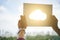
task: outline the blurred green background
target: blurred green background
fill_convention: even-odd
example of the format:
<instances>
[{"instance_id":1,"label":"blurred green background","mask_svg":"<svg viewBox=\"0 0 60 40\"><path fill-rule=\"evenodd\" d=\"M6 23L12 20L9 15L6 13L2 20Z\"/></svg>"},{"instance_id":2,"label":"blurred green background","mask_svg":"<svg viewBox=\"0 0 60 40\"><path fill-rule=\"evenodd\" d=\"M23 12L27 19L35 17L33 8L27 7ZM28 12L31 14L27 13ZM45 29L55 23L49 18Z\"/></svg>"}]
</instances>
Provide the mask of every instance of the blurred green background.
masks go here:
<instances>
[{"instance_id":1,"label":"blurred green background","mask_svg":"<svg viewBox=\"0 0 60 40\"><path fill-rule=\"evenodd\" d=\"M42 36L42 35L30 36L27 35L25 38L25 40L60 40L60 36L52 36L48 35ZM17 37L1 37L0 35L0 40L17 40Z\"/></svg>"}]
</instances>

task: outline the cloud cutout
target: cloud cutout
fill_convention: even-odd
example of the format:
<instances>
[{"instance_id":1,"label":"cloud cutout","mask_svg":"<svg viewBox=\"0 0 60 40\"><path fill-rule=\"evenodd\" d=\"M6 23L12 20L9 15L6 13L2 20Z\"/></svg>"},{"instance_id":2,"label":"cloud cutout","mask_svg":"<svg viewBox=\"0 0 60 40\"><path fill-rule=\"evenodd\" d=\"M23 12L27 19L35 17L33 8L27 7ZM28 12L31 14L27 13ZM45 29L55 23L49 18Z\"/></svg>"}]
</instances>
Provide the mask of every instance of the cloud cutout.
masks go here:
<instances>
[{"instance_id":1,"label":"cloud cutout","mask_svg":"<svg viewBox=\"0 0 60 40\"><path fill-rule=\"evenodd\" d=\"M32 12L29 16L30 19L37 20L45 20L46 18L46 14L40 10L36 10Z\"/></svg>"}]
</instances>

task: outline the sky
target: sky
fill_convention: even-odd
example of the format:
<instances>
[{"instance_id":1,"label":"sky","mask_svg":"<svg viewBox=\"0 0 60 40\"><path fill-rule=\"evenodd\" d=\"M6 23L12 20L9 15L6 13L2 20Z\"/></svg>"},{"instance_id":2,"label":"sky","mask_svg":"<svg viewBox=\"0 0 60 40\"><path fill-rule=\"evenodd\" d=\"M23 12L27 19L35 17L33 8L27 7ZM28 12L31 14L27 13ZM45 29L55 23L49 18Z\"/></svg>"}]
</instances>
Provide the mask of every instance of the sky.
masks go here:
<instances>
[{"instance_id":1,"label":"sky","mask_svg":"<svg viewBox=\"0 0 60 40\"><path fill-rule=\"evenodd\" d=\"M42 4L52 4L53 5L52 14L55 15L58 20L58 26L60 29L60 13L59 15L60 11L60 0L0 0L0 30L9 31L10 32L14 35L16 35L19 29L18 28L18 24L17 26L18 22L18 21L20 18L21 20L20 15L23 15L23 3L29 3ZM38 35L40 31L41 33L42 35L43 31L45 33L49 32L48 31L52 34L51 32L54 32L55 33L53 29L50 27L35 27L31 26L33 27L28 26L26 30L26 34L30 34L28 35L32 34L33 36L34 32L36 35L38 33ZM2 35L3 31L2 34L0 31L0 35ZM39 30L39 31L38 31L38 30Z\"/></svg>"}]
</instances>

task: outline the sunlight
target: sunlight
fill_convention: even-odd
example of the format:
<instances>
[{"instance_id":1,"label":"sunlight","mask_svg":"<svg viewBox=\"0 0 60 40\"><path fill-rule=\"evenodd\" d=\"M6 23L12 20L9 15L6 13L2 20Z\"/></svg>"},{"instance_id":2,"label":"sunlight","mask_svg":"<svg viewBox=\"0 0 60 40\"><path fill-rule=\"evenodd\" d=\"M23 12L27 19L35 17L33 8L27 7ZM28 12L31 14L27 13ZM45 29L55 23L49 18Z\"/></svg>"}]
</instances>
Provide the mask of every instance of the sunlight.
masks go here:
<instances>
[{"instance_id":1,"label":"sunlight","mask_svg":"<svg viewBox=\"0 0 60 40\"><path fill-rule=\"evenodd\" d=\"M46 18L46 14L45 13L38 9L38 10L33 11L29 16L30 19L37 20L45 20Z\"/></svg>"}]
</instances>

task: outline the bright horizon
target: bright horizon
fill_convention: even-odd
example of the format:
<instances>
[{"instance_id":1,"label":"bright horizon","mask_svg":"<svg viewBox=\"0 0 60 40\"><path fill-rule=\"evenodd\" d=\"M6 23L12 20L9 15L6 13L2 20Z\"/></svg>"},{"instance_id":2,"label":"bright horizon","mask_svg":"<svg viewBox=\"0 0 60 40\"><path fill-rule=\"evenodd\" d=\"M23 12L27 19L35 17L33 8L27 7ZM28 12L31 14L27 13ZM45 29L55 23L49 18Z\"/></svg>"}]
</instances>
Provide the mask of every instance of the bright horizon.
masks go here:
<instances>
[{"instance_id":1,"label":"bright horizon","mask_svg":"<svg viewBox=\"0 0 60 40\"><path fill-rule=\"evenodd\" d=\"M42 4L52 4L53 5L52 14L53 15L55 15L57 17L58 21L58 26L60 29L60 13L59 15L60 11L60 1L58 0L52 0L54 1L50 0L48 1L46 0L0 0L0 30L2 30L7 31L12 33L12 35L16 35L19 29L18 30L18 25L17 25L19 18L20 20L20 15L23 15L23 3L29 3ZM26 30L26 34L30 35L30 31L33 36L33 33L38 34L39 34L39 32L43 33L47 33L49 30L50 34L52 34L53 31L55 33L53 29L50 27L51 28L47 27L42 28L44 27L36 27L38 28L34 27L34 28L29 26ZM2 31L0 31L0 35L4 34L4 32ZM10 33L9 35L11 35Z\"/></svg>"}]
</instances>

